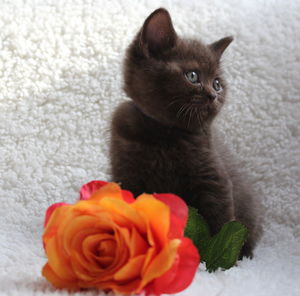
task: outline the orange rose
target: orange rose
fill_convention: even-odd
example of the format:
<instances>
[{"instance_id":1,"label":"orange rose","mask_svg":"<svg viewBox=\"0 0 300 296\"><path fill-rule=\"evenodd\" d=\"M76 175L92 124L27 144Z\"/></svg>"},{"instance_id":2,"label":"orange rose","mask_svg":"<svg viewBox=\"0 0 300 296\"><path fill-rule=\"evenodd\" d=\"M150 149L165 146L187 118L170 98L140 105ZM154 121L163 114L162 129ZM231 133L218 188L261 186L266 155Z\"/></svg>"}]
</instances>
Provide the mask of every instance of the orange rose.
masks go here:
<instances>
[{"instance_id":1,"label":"orange rose","mask_svg":"<svg viewBox=\"0 0 300 296\"><path fill-rule=\"evenodd\" d=\"M117 184L94 181L82 186L80 201L72 205L62 203L51 206L46 213L45 228L43 236L43 241L48 261L43 268L42 273L55 287L76 290L83 288L97 288L107 291L126 294L145 292L147 294L176 293L186 288L192 281L200 260L197 249L188 238L182 237L187 217L187 206L179 197L170 194L152 195L144 194L135 199L130 192L122 190Z\"/></svg>"}]
</instances>

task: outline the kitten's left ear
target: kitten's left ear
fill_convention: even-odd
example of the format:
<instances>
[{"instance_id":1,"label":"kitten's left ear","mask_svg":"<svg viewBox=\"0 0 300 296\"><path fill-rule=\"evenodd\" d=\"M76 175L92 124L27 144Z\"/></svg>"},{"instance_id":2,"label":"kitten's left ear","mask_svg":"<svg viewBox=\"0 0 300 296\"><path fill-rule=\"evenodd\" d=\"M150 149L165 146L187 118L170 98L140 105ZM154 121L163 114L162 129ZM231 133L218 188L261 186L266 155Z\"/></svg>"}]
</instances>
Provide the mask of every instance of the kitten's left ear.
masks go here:
<instances>
[{"instance_id":1,"label":"kitten's left ear","mask_svg":"<svg viewBox=\"0 0 300 296\"><path fill-rule=\"evenodd\" d=\"M163 52L170 49L175 45L177 37L176 33L174 29L170 15L167 10L163 8L159 8L152 13L145 21L142 29L141 36L142 46L146 47L151 54L155 55Z\"/></svg>"},{"instance_id":2,"label":"kitten's left ear","mask_svg":"<svg viewBox=\"0 0 300 296\"><path fill-rule=\"evenodd\" d=\"M209 45L209 47L217 57L219 59L220 59L222 55L225 50L233 40L233 38L232 36L228 36L228 37L223 38Z\"/></svg>"}]
</instances>

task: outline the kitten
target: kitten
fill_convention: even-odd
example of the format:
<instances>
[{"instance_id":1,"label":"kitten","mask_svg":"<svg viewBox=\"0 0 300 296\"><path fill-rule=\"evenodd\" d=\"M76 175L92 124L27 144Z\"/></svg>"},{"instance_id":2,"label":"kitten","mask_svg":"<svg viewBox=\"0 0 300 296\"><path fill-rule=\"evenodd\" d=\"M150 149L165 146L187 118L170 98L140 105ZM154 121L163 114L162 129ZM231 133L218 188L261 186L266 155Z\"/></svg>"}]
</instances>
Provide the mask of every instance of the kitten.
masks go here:
<instances>
[{"instance_id":1,"label":"kitten","mask_svg":"<svg viewBox=\"0 0 300 296\"><path fill-rule=\"evenodd\" d=\"M123 188L132 191L136 196L144 192L151 193L162 193L171 192L184 198L189 205L196 207L208 223L213 234L219 231L223 224L232 220L238 220L245 224L250 230L249 238L242 251L242 256L251 256L255 241L256 224L250 194L243 188L240 180L227 168L217 150L219 144L214 145L215 139L212 129L212 123L224 103L226 94L226 85L220 69L220 59L224 51L232 41L233 37L226 37L207 46L198 41L179 38L174 30L169 13L165 9L161 8L153 12L145 21L143 26L128 49L124 65L124 90L132 100L121 104L115 112L112 120L111 151L112 180L121 183Z\"/></svg>"}]
</instances>

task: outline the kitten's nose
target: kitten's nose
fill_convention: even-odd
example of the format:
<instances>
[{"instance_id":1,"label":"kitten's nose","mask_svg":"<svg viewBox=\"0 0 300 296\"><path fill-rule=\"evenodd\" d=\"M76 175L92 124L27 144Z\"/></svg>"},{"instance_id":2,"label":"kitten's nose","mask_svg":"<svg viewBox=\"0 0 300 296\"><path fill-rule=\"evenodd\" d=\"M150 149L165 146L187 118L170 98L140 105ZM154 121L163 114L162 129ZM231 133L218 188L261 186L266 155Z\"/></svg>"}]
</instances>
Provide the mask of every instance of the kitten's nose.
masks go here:
<instances>
[{"instance_id":1,"label":"kitten's nose","mask_svg":"<svg viewBox=\"0 0 300 296\"><path fill-rule=\"evenodd\" d=\"M217 95L214 93L209 93L207 94L209 99L212 101L214 101L216 99Z\"/></svg>"},{"instance_id":2,"label":"kitten's nose","mask_svg":"<svg viewBox=\"0 0 300 296\"><path fill-rule=\"evenodd\" d=\"M205 86L203 90L204 94L209 100L210 101L212 102L216 99L217 95L215 91L209 86Z\"/></svg>"}]
</instances>

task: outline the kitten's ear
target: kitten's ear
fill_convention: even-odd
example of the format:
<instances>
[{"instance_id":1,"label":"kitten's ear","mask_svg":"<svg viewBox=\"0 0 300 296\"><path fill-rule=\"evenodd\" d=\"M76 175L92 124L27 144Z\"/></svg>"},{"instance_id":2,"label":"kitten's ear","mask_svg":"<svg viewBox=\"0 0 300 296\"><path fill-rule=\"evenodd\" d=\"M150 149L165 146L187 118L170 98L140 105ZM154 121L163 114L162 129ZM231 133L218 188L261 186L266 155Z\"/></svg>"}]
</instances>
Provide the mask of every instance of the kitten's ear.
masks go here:
<instances>
[{"instance_id":1,"label":"kitten's ear","mask_svg":"<svg viewBox=\"0 0 300 296\"><path fill-rule=\"evenodd\" d=\"M165 51L171 49L175 45L177 37L175 30L174 30L171 18L167 10L163 8L159 8L152 13L145 21L141 33L141 45L145 48L142 48L150 54L159 54Z\"/></svg>"},{"instance_id":2,"label":"kitten's ear","mask_svg":"<svg viewBox=\"0 0 300 296\"><path fill-rule=\"evenodd\" d=\"M232 36L228 36L228 37L223 38L209 45L209 47L214 53L217 57L218 59L221 58L222 55L225 50L233 40L233 38Z\"/></svg>"}]
</instances>

